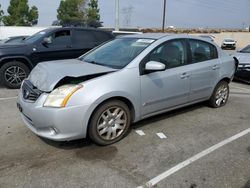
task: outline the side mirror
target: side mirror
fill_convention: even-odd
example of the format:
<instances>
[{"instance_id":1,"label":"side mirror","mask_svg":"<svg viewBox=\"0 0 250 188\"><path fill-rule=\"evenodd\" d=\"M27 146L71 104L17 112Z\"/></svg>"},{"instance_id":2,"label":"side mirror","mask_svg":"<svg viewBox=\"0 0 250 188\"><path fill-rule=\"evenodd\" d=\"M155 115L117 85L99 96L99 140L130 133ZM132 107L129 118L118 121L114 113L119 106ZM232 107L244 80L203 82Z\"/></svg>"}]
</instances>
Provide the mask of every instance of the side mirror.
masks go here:
<instances>
[{"instance_id":1,"label":"side mirror","mask_svg":"<svg viewBox=\"0 0 250 188\"><path fill-rule=\"evenodd\" d=\"M42 44L46 46L47 45L52 43L51 37L45 37L42 42Z\"/></svg>"},{"instance_id":2,"label":"side mirror","mask_svg":"<svg viewBox=\"0 0 250 188\"><path fill-rule=\"evenodd\" d=\"M146 63L144 71L145 69L146 73L156 72L158 71L162 71L166 70L166 68L165 64L155 61L150 61Z\"/></svg>"}]
</instances>

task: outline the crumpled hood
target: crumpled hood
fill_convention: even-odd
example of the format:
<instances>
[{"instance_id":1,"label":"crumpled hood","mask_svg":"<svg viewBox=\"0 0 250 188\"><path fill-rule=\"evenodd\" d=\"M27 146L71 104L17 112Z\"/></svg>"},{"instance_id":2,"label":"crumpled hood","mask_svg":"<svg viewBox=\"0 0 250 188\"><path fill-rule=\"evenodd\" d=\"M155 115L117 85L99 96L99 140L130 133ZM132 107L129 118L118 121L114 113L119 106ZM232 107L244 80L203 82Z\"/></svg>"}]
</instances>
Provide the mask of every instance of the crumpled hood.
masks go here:
<instances>
[{"instance_id":1,"label":"crumpled hood","mask_svg":"<svg viewBox=\"0 0 250 188\"><path fill-rule=\"evenodd\" d=\"M45 92L49 92L53 90L57 83L61 80L66 77L80 77L84 76L110 72L116 71L116 69L114 69L102 66L84 62L81 61L76 59L71 59L69 60L63 60L44 62L38 64L31 72L29 78L28 78L31 83L40 90Z\"/></svg>"},{"instance_id":2,"label":"crumpled hood","mask_svg":"<svg viewBox=\"0 0 250 188\"><path fill-rule=\"evenodd\" d=\"M250 53L235 53L234 56L239 60L239 64L243 65L244 64L250 64Z\"/></svg>"}]
</instances>

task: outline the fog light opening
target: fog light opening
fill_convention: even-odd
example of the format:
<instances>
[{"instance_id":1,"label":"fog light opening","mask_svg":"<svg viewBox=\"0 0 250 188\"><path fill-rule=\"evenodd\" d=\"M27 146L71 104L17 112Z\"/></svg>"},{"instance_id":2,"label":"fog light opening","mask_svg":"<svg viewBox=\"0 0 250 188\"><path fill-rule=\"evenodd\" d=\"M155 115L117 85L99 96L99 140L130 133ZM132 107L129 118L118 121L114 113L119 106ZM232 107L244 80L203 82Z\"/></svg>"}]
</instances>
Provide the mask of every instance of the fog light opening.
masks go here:
<instances>
[{"instance_id":1,"label":"fog light opening","mask_svg":"<svg viewBox=\"0 0 250 188\"><path fill-rule=\"evenodd\" d=\"M50 127L49 129L50 135L56 135L57 134L57 130L53 127Z\"/></svg>"}]
</instances>

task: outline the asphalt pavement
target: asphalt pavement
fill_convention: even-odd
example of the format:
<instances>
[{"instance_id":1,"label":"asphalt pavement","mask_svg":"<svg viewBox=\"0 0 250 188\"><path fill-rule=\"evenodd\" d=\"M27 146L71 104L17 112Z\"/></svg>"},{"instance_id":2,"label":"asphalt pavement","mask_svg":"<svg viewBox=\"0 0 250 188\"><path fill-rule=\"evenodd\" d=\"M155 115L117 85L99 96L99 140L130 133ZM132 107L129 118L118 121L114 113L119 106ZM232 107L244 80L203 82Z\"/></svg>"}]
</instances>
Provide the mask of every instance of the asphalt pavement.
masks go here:
<instances>
[{"instance_id":1,"label":"asphalt pavement","mask_svg":"<svg viewBox=\"0 0 250 188\"><path fill-rule=\"evenodd\" d=\"M207 188L250 188L250 133L246 132L250 130L250 85L233 82L230 86L231 91L228 103L224 108L214 109L202 103L177 110L147 119L133 125L129 135L118 143L105 147L101 147L94 144L89 140L85 139L69 142L54 142L39 138L26 128L21 120L20 115L16 107L16 96L18 91L0 88L0 188L24 187L28 188L59 187L106 188L155 187L164 188L168 187L179 188L194 188L198 187ZM156 180L156 184L150 184L151 180Z\"/></svg>"}]
</instances>

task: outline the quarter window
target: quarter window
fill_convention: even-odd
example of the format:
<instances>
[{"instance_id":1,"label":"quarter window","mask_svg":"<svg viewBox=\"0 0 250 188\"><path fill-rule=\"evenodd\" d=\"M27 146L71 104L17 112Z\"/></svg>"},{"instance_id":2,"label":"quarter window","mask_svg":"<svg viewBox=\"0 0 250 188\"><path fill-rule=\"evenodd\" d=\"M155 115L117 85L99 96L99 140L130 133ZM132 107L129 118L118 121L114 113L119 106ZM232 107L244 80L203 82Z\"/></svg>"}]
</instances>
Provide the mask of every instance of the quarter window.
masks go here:
<instances>
[{"instance_id":1,"label":"quarter window","mask_svg":"<svg viewBox=\"0 0 250 188\"><path fill-rule=\"evenodd\" d=\"M206 42L197 40L190 40L191 53L192 57L192 63L194 63L206 61L218 58L218 55L217 50L215 46Z\"/></svg>"}]
</instances>

